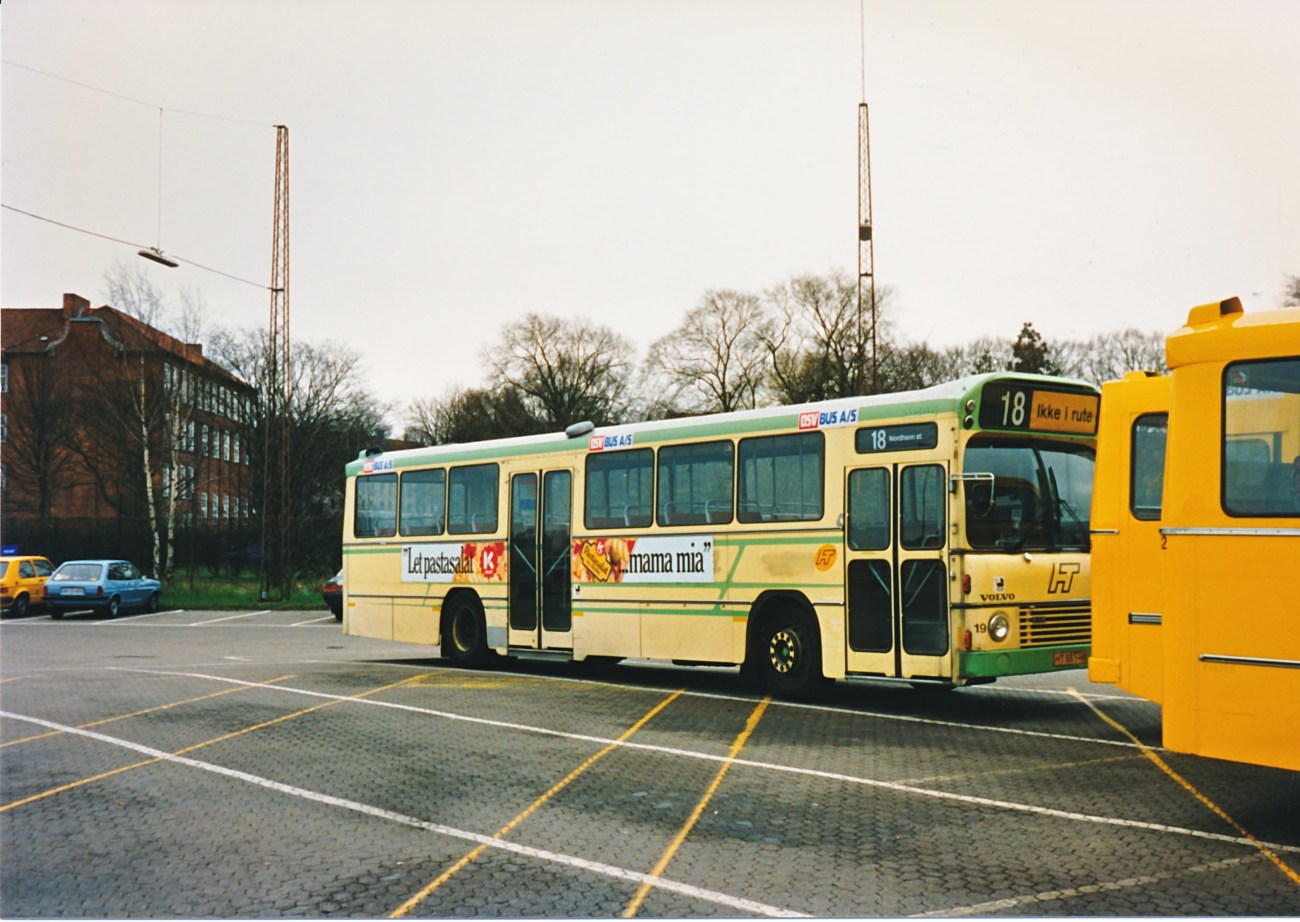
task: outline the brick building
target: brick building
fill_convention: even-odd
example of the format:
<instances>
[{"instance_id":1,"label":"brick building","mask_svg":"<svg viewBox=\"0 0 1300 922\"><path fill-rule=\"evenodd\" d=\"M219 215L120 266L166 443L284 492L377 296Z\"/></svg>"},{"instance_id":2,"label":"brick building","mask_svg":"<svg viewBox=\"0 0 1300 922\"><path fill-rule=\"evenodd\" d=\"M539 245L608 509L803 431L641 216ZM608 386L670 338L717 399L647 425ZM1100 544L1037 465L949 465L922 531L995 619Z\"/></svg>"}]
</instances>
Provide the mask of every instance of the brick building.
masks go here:
<instances>
[{"instance_id":1,"label":"brick building","mask_svg":"<svg viewBox=\"0 0 1300 922\"><path fill-rule=\"evenodd\" d=\"M154 534L159 535L163 558L174 545L177 555L210 559L233 547L246 546L252 533L254 472L251 454L257 390L203 356L202 344L185 343L111 307L92 308L83 297L65 293L62 308L0 309L3 367L0 371L0 523L3 543L59 560L75 556L126 556L149 569L154 557Z\"/></svg>"}]
</instances>

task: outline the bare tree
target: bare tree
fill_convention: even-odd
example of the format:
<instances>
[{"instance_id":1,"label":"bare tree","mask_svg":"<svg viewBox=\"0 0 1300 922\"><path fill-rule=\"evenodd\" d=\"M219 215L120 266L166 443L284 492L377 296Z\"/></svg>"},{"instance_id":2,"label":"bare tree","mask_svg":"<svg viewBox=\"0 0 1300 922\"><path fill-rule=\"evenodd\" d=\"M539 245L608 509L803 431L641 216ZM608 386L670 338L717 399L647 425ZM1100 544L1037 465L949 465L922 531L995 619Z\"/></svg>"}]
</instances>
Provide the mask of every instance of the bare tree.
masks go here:
<instances>
[{"instance_id":1,"label":"bare tree","mask_svg":"<svg viewBox=\"0 0 1300 922\"><path fill-rule=\"evenodd\" d=\"M404 439L426 445L470 442L484 439L533 434L547 431L548 427L533 417L519 391L513 387L491 389L453 389L441 398L427 398L413 401L407 412Z\"/></svg>"},{"instance_id":2,"label":"bare tree","mask_svg":"<svg viewBox=\"0 0 1300 922\"><path fill-rule=\"evenodd\" d=\"M1101 334L1084 340L1055 341L1052 345L1053 354L1058 358L1061 374L1086 380L1099 385L1106 381L1119 379L1129 371L1142 370L1162 373L1166 371L1164 347L1165 337L1163 333L1130 328L1114 333Z\"/></svg>"},{"instance_id":3,"label":"bare tree","mask_svg":"<svg viewBox=\"0 0 1300 922\"><path fill-rule=\"evenodd\" d=\"M782 403L799 403L868 393L871 388L871 360L869 318L859 311L857 281L841 271L826 276L800 275L767 291L766 297L779 319L764 337L771 364L773 388ZM890 288L877 289L877 340L881 356L888 347L888 323L883 318L894 295Z\"/></svg>"},{"instance_id":4,"label":"bare tree","mask_svg":"<svg viewBox=\"0 0 1300 922\"><path fill-rule=\"evenodd\" d=\"M156 329L164 329L168 313L163 292L154 284L139 262L126 263L119 260L106 272L104 278L108 303L123 312Z\"/></svg>"},{"instance_id":5,"label":"bare tree","mask_svg":"<svg viewBox=\"0 0 1300 922\"><path fill-rule=\"evenodd\" d=\"M74 485L72 481L77 428L77 409L69 379L52 368L43 359L24 364L21 373L11 374L5 404L11 408L8 414L9 425L4 453L7 501L14 502L9 508L26 513L34 513L42 533L49 526L51 509L61 493Z\"/></svg>"},{"instance_id":6,"label":"bare tree","mask_svg":"<svg viewBox=\"0 0 1300 922\"><path fill-rule=\"evenodd\" d=\"M1282 307L1300 307L1300 275L1286 275L1284 285Z\"/></svg>"},{"instance_id":7,"label":"bare tree","mask_svg":"<svg viewBox=\"0 0 1300 922\"><path fill-rule=\"evenodd\" d=\"M366 388L361 355L345 345L334 342L319 344L295 341L290 413L293 455L290 474L290 499L295 571L322 574L337 567L341 539L345 466L384 432L389 406L376 400ZM212 358L237 376L257 386L264 396L269 376L269 343L266 329L215 332L211 338ZM266 422L264 398L254 408L248 447L253 470L261 471L265 450ZM264 484L255 479L254 504L259 511L265 509Z\"/></svg>"},{"instance_id":8,"label":"bare tree","mask_svg":"<svg viewBox=\"0 0 1300 922\"><path fill-rule=\"evenodd\" d=\"M492 387L512 387L520 393L533 416L549 429L562 428L578 421L589 420L599 425L618 422L626 409L626 393L635 350L629 340L609 328L581 319L568 319L531 313L503 329L500 342L486 351L486 361L493 374Z\"/></svg>"},{"instance_id":9,"label":"bare tree","mask_svg":"<svg viewBox=\"0 0 1300 922\"><path fill-rule=\"evenodd\" d=\"M646 364L647 373L665 382L666 390L659 397L678 412L726 412L756 406L761 400L770 359L764 341L772 336L772 324L758 296L752 294L724 289L707 291L699 304L688 312L681 326L651 344Z\"/></svg>"}]
</instances>

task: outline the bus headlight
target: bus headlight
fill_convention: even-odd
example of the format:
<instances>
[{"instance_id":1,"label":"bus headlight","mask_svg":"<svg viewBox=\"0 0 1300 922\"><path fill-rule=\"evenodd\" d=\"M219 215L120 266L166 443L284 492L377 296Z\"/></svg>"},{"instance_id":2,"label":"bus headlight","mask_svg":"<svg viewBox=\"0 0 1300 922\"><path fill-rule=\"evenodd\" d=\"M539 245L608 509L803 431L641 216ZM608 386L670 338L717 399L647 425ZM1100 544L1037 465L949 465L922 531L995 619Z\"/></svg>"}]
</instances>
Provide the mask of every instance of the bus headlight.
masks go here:
<instances>
[{"instance_id":1,"label":"bus headlight","mask_svg":"<svg viewBox=\"0 0 1300 922\"><path fill-rule=\"evenodd\" d=\"M1009 636L1010 628L1010 624L1008 619L1003 613L996 613L989 619L988 626L988 633L991 639L996 642L1002 642Z\"/></svg>"}]
</instances>

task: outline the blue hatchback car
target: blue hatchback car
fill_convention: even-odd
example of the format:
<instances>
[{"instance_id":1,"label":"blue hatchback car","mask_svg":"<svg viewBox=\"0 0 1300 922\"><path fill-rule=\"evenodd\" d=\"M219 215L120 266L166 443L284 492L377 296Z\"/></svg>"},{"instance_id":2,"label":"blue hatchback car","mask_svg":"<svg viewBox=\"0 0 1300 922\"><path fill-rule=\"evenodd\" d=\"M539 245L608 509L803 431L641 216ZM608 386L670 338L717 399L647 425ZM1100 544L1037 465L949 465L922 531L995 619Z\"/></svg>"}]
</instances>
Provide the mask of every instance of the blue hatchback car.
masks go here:
<instances>
[{"instance_id":1,"label":"blue hatchback car","mask_svg":"<svg viewBox=\"0 0 1300 922\"><path fill-rule=\"evenodd\" d=\"M66 561L55 570L47 583L46 604L53 619L60 619L65 612L92 609L113 618L123 609L142 609L149 612L158 611L161 595L161 584L158 580L147 577L132 563L124 560L103 559Z\"/></svg>"}]
</instances>

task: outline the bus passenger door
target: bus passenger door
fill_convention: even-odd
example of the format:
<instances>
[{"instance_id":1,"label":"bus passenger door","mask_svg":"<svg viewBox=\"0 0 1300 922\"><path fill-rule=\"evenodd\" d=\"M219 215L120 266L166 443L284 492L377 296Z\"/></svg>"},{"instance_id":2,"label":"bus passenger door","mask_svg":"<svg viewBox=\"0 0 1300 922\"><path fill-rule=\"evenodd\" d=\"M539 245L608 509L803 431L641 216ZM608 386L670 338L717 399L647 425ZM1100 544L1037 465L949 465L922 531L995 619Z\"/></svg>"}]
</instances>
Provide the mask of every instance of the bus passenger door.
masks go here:
<instances>
[{"instance_id":1,"label":"bus passenger door","mask_svg":"<svg viewBox=\"0 0 1300 922\"><path fill-rule=\"evenodd\" d=\"M947 568L948 510L947 470L943 464L926 463L896 468L897 498L897 575L896 614L901 642L898 646L897 675L904 678L951 678L951 637L948 572Z\"/></svg>"},{"instance_id":2,"label":"bus passenger door","mask_svg":"<svg viewBox=\"0 0 1300 922\"><path fill-rule=\"evenodd\" d=\"M950 638L946 549L947 513L946 468L939 463L855 469L849 472L846 487L847 669L848 673L909 678L947 678L950 674Z\"/></svg>"},{"instance_id":3,"label":"bus passenger door","mask_svg":"<svg viewBox=\"0 0 1300 922\"><path fill-rule=\"evenodd\" d=\"M509 616L509 646L536 649L572 649L570 530L572 475L567 469L543 472L515 474L511 480L508 586ZM540 503L538 495L539 476L541 484Z\"/></svg>"},{"instance_id":4,"label":"bus passenger door","mask_svg":"<svg viewBox=\"0 0 1300 922\"><path fill-rule=\"evenodd\" d=\"M847 659L847 672L885 676L896 676L894 597L893 471L888 466L850 470L846 488L846 503Z\"/></svg>"}]
</instances>

